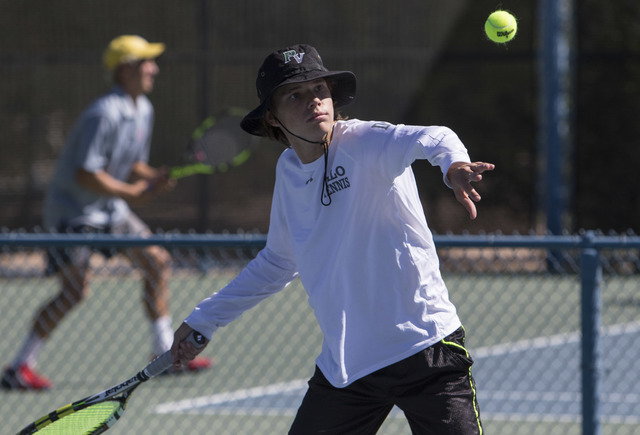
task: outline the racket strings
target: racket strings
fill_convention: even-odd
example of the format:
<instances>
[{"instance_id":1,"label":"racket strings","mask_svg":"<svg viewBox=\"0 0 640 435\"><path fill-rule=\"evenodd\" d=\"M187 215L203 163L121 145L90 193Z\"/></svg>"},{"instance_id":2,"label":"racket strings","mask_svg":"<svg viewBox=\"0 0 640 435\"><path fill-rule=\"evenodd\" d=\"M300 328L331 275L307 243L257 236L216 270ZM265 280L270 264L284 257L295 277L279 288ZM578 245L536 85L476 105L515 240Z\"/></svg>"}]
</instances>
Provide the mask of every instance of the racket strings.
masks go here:
<instances>
[{"instance_id":1,"label":"racket strings","mask_svg":"<svg viewBox=\"0 0 640 435\"><path fill-rule=\"evenodd\" d=\"M194 161L199 163L208 164L214 167L220 172L231 166L237 166L246 160L245 155L251 154L246 145L247 141L246 134L239 128L239 120L234 117L223 117L215 123L210 125L206 130L202 131L192 140L185 156L187 161Z\"/></svg>"},{"instance_id":2,"label":"racket strings","mask_svg":"<svg viewBox=\"0 0 640 435\"><path fill-rule=\"evenodd\" d=\"M212 174L222 172L241 165L248 160L256 143L253 138L241 129L240 123L246 111L238 108L231 108L221 115L208 117L193 133L182 156L183 165L171 167L170 177L177 179L197 174Z\"/></svg>"},{"instance_id":3,"label":"racket strings","mask_svg":"<svg viewBox=\"0 0 640 435\"><path fill-rule=\"evenodd\" d=\"M245 148L242 141L245 140L243 132L239 131L239 127L232 124L227 119L226 122L221 122L213 127L204 134L195 148L199 154L205 158L208 163L217 166L224 163L229 165L237 155Z\"/></svg>"},{"instance_id":4,"label":"racket strings","mask_svg":"<svg viewBox=\"0 0 640 435\"><path fill-rule=\"evenodd\" d=\"M111 400L95 404L67 415L52 422L38 431L39 434L91 434L100 433L114 424L124 412L125 402L116 400Z\"/></svg>"}]
</instances>

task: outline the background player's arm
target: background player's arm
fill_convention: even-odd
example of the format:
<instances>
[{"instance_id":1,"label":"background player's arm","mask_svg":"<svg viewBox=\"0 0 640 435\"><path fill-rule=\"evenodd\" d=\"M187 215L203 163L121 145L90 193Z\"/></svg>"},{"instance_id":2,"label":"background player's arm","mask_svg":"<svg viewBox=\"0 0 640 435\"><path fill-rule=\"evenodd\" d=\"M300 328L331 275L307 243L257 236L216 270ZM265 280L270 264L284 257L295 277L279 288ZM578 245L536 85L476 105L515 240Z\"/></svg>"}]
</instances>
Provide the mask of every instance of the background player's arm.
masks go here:
<instances>
[{"instance_id":1,"label":"background player's arm","mask_svg":"<svg viewBox=\"0 0 640 435\"><path fill-rule=\"evenodd\" d=\"M148 181L148 189L154 192L161 192L171 190L177 183L176 179L170 177L170 169L165 166L159 168L155 168L142 161L137 161L132 168L132 176L133 180L142 179Z\"/></svg>"},{"instance_id":2,"label":"background player's arm","mask_svg":"<svg viewBox=\"0 0 640 435\"><path fill-rule=\"evenodd\" d=\"M131 173L134 178L145 179L150 180L161 176L167 172L166 168L157 169L153 167L142 161L137 161L132 167Z\"/></svg>"},{"instance_id":3,"label":"background player's arm","mask_svg":"<svg viewBox=\"0 0 640 435\"><path fill-rule=\"evenodd\" d=\"M94 172L90 172L79 168L76 172L76 180L78 184L100 195L109 196L116 196L122 198L128 202L133 202L141 200L149 190L150 183L146 180L142 179L136 181L132 183L127 183L114 178L105 171L100 169Z\"/></svg>"}]
</instances>

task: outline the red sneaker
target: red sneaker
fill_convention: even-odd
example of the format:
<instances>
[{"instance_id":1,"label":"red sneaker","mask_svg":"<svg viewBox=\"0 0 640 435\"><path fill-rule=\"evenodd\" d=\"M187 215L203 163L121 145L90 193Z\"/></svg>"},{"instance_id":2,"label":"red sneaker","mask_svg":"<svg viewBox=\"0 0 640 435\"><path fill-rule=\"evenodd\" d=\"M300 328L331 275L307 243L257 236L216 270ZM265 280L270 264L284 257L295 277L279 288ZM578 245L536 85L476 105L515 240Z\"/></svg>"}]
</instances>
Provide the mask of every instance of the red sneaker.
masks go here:
<instances>
[{"instance_id":1,"label":"red sneaker","mask_svg":"<svg viewBox=\"0 0 640 435\"><path fill-rule=\"evenodd\" d=\"M209 369L213 365L212 361L208 358L204 357L197 357L192 360L189 363L183 370L191 372L196 372L205 370Z\"/></svg>"},{"instance_id":2,"label":"red sneaker","mask_svg":"<svg viewBox=\"0 0 640 435\"><path fill-rule=\"evenodd\" d=\"M7 368L2 375L1 384L2 388L10 390L36 390L38 391L52 389L52 383L49 379L33 370L31 367L26 364L21 364L17 369Z\"/></svg>"},{"instance_id":3,"label":"red sneaker","mask_svg":"<svg viewBox=\"0 0 640 435\"><path fill-rule=\"evenodd\" d=\"M172 367L162 373L165 375L173 375L185 373L195 373L206 370L212 367L213 363L211 359L204 357L196 357L188 363L188 365L183 367L179 369Z\"/></svg>"}]
</instances>

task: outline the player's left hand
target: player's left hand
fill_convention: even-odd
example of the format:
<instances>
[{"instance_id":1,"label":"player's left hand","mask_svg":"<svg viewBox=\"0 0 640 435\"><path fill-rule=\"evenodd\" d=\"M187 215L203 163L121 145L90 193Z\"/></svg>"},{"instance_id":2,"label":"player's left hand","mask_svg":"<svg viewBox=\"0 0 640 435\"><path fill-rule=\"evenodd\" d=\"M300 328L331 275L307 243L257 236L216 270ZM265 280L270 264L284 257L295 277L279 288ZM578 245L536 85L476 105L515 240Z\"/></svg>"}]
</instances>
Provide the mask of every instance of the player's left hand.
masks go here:
<instances>
[{"instance_id":1,"label":"player's left hand","mask_svg":"<svg viewBox=\"0 0 640 435\"><path fill-rule=\"evenodd\" d=\"M491 163L481 162L475 162L471 163L465 162L455 162L449 168L446 176L454 192L456 198L465 208L469 213L471 220L477 218L477 212L475 203L480 201L481 197L471 184L473 182L477 182L482 180L482 173L486 171L490 171L494 169L495 165Z\"/></svg>"}]
</instances>

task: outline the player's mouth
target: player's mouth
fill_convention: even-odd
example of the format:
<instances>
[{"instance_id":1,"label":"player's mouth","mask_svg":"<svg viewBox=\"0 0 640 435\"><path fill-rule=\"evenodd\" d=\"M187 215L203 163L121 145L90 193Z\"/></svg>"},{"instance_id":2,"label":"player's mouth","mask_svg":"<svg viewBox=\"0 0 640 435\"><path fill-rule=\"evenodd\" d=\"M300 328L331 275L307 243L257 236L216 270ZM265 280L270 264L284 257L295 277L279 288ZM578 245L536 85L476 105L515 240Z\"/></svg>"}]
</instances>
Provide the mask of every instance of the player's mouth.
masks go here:
<instances>
[{"instance_id":1,"label":"player's mouth","mask_svg":"<svg viewBox=\"0 0 640 435\"><path fill-rule=\"evenodd\" d=\"M308 119L307 121L310 122L315 122L322 121L326 120L326 119L328 115L326 112L314 112Z\"/></svg>"}]
</instances>

